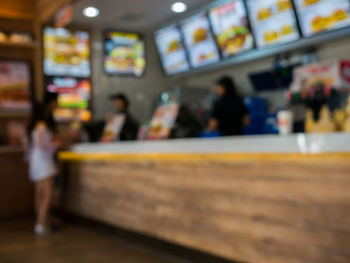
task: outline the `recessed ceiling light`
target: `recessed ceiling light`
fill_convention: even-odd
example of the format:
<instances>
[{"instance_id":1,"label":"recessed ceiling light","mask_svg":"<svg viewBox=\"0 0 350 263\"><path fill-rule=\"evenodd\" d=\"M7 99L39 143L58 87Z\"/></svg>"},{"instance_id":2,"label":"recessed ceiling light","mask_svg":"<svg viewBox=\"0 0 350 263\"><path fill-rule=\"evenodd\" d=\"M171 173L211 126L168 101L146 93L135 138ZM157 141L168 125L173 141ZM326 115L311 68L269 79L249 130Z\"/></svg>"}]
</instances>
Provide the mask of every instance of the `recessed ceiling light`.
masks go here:
<instances>
[{"instance_id":1,"label":"recessed ceiling light","mask_svg":"<svg viewBox=\"0 0 350 263\"><path fill-rule=\"evenodd\" d=\"M187 9L187 5L185 3L181 2L177 2L175 3L171 6L171 10L176 13L182 13L186 11Z\"/></svg>"},{"instance_id":2,"label":"recessed ceiling light","mask_svg":"<svg viewBox=\"0 0 350 263\"><path fill-rule=\"evenodd\" d=\"M83 11L83 15L90 18L93 18L98 16L100 12L99 13L99 9L90 6L90 7L85 8Z\"/></svg>"}]
</instances>

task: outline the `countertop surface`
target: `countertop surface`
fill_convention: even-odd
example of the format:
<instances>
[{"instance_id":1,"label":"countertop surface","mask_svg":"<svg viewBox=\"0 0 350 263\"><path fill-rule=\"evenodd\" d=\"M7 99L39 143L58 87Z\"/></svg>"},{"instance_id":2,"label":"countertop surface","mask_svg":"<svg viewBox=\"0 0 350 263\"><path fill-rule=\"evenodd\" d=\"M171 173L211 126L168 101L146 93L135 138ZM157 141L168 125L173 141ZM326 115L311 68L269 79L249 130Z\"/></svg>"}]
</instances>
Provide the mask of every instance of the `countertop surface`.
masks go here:
<instances>
[{"instance_id":1,"label":"countertop surface","mask_svg":"<svg viewBox=\"0 0 350 263\"><path fill-rule=\"evenodd\" d=\"M76 153L106 153L125 154L140 153L140 154L151 153L241 153L311 153L315 154L320 153L350 153L350 134L342 133L335 133L333 134L298 134L283 136L275 135L257 136L231 137L212 139L188 139L172 140L154 141L132 142L120 142L105 144L101 143L89 144L77 144L71 150Z\"/></svg>"}]
</instances>

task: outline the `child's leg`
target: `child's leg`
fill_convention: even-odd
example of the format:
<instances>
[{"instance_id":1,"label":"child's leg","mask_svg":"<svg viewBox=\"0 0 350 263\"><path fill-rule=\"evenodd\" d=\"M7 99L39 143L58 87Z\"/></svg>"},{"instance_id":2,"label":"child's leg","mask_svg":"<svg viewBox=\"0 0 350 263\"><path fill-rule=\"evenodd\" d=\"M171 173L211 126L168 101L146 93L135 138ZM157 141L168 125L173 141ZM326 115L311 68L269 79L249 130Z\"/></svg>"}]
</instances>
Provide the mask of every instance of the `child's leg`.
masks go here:
<instances>
[{"instance_id":1,"label":"child's leg","mask_svg":"<svg viewBox=\"0 0 350 263\"><path fill-rule=\"evenodd\" d=\"M44 194L44 186L43 181L40 181L35 184L35 206L36 220L36 224L41 224L41 205Z\"/></svg>"},{"instance_id":2,"label":"child's leg","mask_svg":"<svg viewBox=\"0 0 350 263\"><path fill-rule=\"evenodd\" d=\"M39 209L38 224L42 225L46 225L48 222L49 214L53 192L53 176L42 181L42 195L40 201Z\"/></svg>"}]
</instances>

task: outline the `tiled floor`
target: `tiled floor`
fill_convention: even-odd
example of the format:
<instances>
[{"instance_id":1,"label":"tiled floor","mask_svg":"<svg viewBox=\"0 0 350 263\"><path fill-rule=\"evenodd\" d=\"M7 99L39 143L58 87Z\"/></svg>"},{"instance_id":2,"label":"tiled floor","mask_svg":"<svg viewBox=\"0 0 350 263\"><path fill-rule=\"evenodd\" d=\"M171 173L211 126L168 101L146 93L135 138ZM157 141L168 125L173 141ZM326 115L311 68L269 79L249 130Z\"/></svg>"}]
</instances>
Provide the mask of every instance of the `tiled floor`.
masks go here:
<instances>
[{"instance_id":1,"label":"tiled floor","mask_svg":"<svg viewBox=\"0 0 350 263\"><path fill-rule=\"evenodd\" d=\"M32 231L33 226L30 221L0 222L0 263L99 263L184 263L184 261L165 254L161 254L157 252L143 247L137 246L116 238L85 227L81 227L72 225L66 225L60 230L48 236L41 238L36 238Z\"/></svg>"}]
</instances>

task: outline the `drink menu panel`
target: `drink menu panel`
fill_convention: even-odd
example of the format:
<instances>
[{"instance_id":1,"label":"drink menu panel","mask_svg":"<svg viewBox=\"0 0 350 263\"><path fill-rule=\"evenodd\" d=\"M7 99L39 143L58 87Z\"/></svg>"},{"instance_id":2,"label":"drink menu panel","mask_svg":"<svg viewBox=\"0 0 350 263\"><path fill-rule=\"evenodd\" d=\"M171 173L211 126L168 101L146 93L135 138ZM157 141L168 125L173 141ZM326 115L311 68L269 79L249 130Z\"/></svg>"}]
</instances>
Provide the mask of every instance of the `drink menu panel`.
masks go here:
<instances>
[{"instance_id":1,"label":"drink menu panel","mask_svg":"<svg viewBox=\"0 0 350 263\"><path fill-rule=\"evenodd\" d=\"M176 25L173 25L160 30L155 33L155 39L165 73L169 75L183 72L188 71L190 67L182 41L181 33L179 29Z\"/></svg>"},{"instance_id":2,"label":"drink menu panel","mask_svg":"<svg viewBox=\"0 0 350 263\"><path fill-rule=\"evenodd\" d=\"M247 12L246 11L243 0L229 0L222 4L213 8L209 11L209 15L215 37L217 41L218 45L223 57L227 58L240 52L251 49L254 46L253 37L248 24Z\"/></svg>"},{"instance_id":3,"label":"drink menu panel","mask_svg":"<svg viewBox=\"0 0 350 263\"><path fill-rule=\"evenodd\" d=\"M208 65L213 64L220 61L220 57L219 52L217 48L215 40L211 31L209 21L207 16L205 12L199 14L185 20L181 22L181 27L184 37L186 47L189 53L190 61L193 68L197 68Z\"/></svg>"},{"instance_id":4,"label":"drink menu panel","mask_svg":"<svg viewBox=\"0 0 350 263\"><path fill-rule=\"evenodd\" d=\"M325 31L350 26L350 0L294 0L298 15L303 35L305 36L309 36Z\"/></svg>"},{"instance_id":5,"label":"drink menu panel","mask_svg":"<svg viewBox=\"0 0 350 263\"><path fill-rule=\"evenodd\" d=\"M247 4L252 27L257 44L258 47L264 47L273 44L284 43L298 40L300 37L297 25L296 17L293 9L292 0L247 0Z\"/></svg>"}]
</instances>

